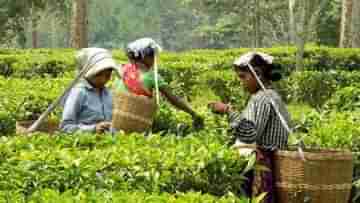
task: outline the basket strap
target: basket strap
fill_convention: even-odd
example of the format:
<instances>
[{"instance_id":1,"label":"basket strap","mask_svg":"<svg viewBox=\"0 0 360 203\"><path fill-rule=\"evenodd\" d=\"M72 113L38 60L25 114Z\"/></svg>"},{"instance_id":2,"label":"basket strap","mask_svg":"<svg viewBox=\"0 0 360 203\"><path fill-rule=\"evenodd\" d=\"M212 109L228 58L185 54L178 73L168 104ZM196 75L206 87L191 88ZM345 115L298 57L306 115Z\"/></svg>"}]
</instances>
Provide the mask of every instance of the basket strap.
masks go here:
<instances>
[{"instance_id":1,"label":"basket strap","mask_svg":"<svg viewBox=\"0 0 360 203\"><path fill-rule=\"evenodd\" d=\"M248 65L250 71L254 76L257 82L260 86L261 88L264 92L266 97L268 97L272 106L280 120L282 124L286 130L289 134L293 134L293 130L291 129L281 113L275 104L275 103L271 96L268 96L266 93L267 88L265 86L258 75L253 67L250 63L250 62L246 65ZM297 140L298 142L298 151L300 156L303 161L305 161L305 158L304 153L302 147L303 143L302 138L301 140Z\"/></svg>"},{"instance_id":2,"label":"basket strap","mask_svg":"<svg viewBox=\"0 0 360 203\"><path fill-rule=\"evenodd\" d=\"M342 184L323 185L299 184L294 184L283 182L276 182L276 187L279 188L284 188L292 190L305 190L316 191L321 190L325 191L332 190L351 190L352 186L352 184L346 184L348 183Z\"/></svg>"},{"instance_id":3,"label":"basket strap","mask_svg":"<svg viewBox=\"0 0 360 203\"><path fill-rule=\"evenodd\" d=\"M155 86L156 102L156 103L158 106L160 101L159 90L158 75L158 68L157 59L157 55L155 55L154 60L154 66Z\"/></svg>"}]
</instances>

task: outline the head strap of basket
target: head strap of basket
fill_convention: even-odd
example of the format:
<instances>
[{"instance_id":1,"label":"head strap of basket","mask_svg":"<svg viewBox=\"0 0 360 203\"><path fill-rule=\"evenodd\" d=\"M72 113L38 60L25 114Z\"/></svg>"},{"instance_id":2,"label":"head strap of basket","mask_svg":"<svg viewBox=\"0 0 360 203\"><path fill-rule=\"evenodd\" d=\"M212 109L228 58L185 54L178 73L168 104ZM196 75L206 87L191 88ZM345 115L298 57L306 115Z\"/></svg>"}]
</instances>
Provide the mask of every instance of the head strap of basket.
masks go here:
<instances>
[{"instance_id":1,"label":"head strap of basket","mask_svg":"<svg viewBox=\"0 0 360 203\"><path fill-rule=\"evenodd\" d=\"M159 54L162 50L161 46L152 39L150 38L142 38L128 44L126 52L128 53L131 52L135 58L140 58L142 59L146 57L149 51L150 50L153 54L154 52L154 71L155 85L156 101L159 106L159 100L160 100L159 96L158 75L158 67L157 58Z\"/></svg>"}]
</instances>

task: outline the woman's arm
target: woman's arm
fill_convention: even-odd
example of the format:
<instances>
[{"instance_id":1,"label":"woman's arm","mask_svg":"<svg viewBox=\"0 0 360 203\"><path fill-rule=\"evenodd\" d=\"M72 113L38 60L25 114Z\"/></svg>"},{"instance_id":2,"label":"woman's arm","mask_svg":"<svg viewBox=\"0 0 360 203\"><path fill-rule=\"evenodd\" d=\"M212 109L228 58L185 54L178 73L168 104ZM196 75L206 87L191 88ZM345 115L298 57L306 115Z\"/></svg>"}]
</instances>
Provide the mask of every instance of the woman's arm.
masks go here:
<instances>
[{"instance_id":1,"label":"woman's arm","mask_svg":"<svg viewBox=\"0 0 360 203\"><path fill-rule=\"evenodd\" d=\"M257 138L258 134L256 129L256 125L253 121L243 118L241 118L237 112L231 112L229 115L230 131L234 138L237 138L242 142L249 144L251 144L255 142Z\"/></svg>"},{"instance_id":2,"label":"woman's arm","mask_svg":"<svg viewBox=\"0 0 360 203\"><path fill-rule=\"evenodd\" d=\"M191 108L191 107L180 98L173 94L169 88L167 87L161 87L160 89L161 93L165 96L170 103L179 109L184 111L192 116L196 116L195 110L194 112Z\"/></svg>"},{"instance_id":3,"label":"woman's arm","mask_svg":"<svg viewBox=\"0 0 360 203\"><path fill-rule=\"evenodd\" d=\"M79 114L81 110L81 105L83 98L83 96L81 92L81 89L77 88L73 88L70 93L66 100L62 116L62 121L60 125L60 129L64 132L69 133L73 133L77 131L88 132L95 132L96 128L96 124L89 125L79 124L78 121Z\"/></svg>"},{"instance_id":4,"label":"woman's arm","mask_svg":"<svg viewBox=\"0 0 360 203\"><path fill-rule=\"evenodd\" d=\"M231 133L241 141L249 144L255 142L258 136L264 133L265 128L268 120L269 120L271 110L271 106L269 102L264 98L262 98L253 105L249 105L249 109L245 109L241 117L238 112L229 109L229 118Z\"/></svg>"},{"instance_id":5,"label":"woman's arm","mask_svg":"<svg viewBox=\"0 0 360 203\"><path fill-rule=\"evenodd\" d=\"M170 89L169 88L165 86L160 88L161 93L165 96L170 103L179 109L191 115L194 121L194 124L196 128L202 128L203 126L203 120L188 104L178 97L172 93Z\"/></svg>"}]
</instances>

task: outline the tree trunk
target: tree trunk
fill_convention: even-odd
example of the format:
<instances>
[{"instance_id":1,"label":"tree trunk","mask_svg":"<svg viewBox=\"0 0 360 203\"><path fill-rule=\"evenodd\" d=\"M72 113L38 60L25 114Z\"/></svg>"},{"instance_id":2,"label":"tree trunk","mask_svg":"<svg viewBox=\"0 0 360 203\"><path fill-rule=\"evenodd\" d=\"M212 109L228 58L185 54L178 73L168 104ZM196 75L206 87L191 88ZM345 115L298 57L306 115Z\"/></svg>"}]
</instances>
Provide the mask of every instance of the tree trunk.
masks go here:
<instances>
[{"instance_id":1,"label":"tree trunk","mask_svg":"<svg viewBox=\"0 0 360 203\"><path fill-rule=\"evenodd\" d=\"M55 15L51 20L51 47L53 48L57 48L57 36L56 21L57 19Z\"/></svg>"},{"instance_id":2,"label":"tree trunk","mask_svg":"<svg viewBox=\"0 0 360 203\"><path fill-rule=\"evenodd\" d=\"M260 21L259 8L259 4L258 0L254 0L254 37L253 35L254 39L254 43L253 47L256 48L258 48L260 45L260 38L259 40L260 34L259 35L260 27Z\"/></svg>"},{"instance_id":3,"label":"tree trunk","mask_svg":"<svg viewBox=\"0 0 360 203\"><path fill-rule=\"evenodd\" d=\"M88 0L73 0L73 10L72 19L71 40L71 47L78 49L88 47L88 41L87 37L88 27L87 12L87 8Z\"/></svg>"},{"instance_id":4,"label":"tree trunk","mask_svg":"<svg viewBox=\"0 0 360 203\"><path fill-rule=\"evenodd\" d=\"M31 39L32 39L31 43L31 47L34 48L38 48L38 19L38 14L37 10L33 4L32 3L32 8L30 12L31 28L30 26L31 32Z\"/></svg>"},{"instance_id":5,"label":"tree trunk","mask_svg":"<svg viewBox=\"0 0 360 203\"><path fill-rule=\"evenodd\" d=\"M352 43L352 47L356 48L360 48L360 1L358 0L356 0L354 3L353 7L353 11L352 28L352 32L353 36Z\"/></svg>"},{"instance_id":6,"label":"tree trunk","mask_svg":"<svg viewBox=\"0 0 360 203\"><path fill-rule=\"evenodd\" d=\"M343 48L346 47L350 47L351 45L351 39L352 33L351 29L352 21L352 14L353 0L342 0L342 10L341 23L340 38L339 43L339 47Z\"/></svg>"},{"instance_id":7,"label":"tree trunk","mask_svg":"<svg viewBox=\"0 0 360 203\"><path fill-rule=\"evenodd\" d=\"M296 1L297 0L289 0L289 37L290 43L291 45L295 43L296 39L296 29L295 20L294 9Z\"/></svg>"},{"instance_id":8,"label":"tree trunk","mask_svg":"<svg viewBox=\"0 0 360 203\"><path fill-rule=\"evenodd\" d=\"M22 49L25 49L26 47L27 40L26 35L26 33L24 29L25 28L21 28L16 31L17 33L17 42Z\"/></svg>"},{"instance_id":9,"label":"tree trunk","mask_svg":"<svg viewBox=\"0 0 360 203\"><path fill-rule=\"evenodd\" d=\"M313 39L318 39L316 35L312 34L313 33L317 33L313 31L316 31L317 27L317 23L319 19L321 12L326 6L328 2L328 0L321 0L318 7L314 9L314 10L311 15L309 14L305 15L307 16L306 20L307 19L306 33L305 40L306 41ZM310 38L311 37L313 38Z\"/></svg>"},{"instance_id":10,"label":"tree trunk","mask_svg":"<svg viewBox=\"0 0 360 203\"><path fill-rule=\"evenodd\" d=\"M38 48L38 37L37 24L36 19L33 18L32 21L31 25L32 39L32 48Z\"/></svg>"},{"instance_id":11,"label":"tree trunk","mask_svg":"<svg viewBox=\"0 0 360 203\"><path fill-rule=\"evenodd\" d=\"M307 33L305 32L307 31L305 27L306 23L306 16L307 0L302 0L298 3L302 4L300 6L300 16L299 23L296 30L297 35L296 38L296 45L297 49L296 58L296 70L298 71L302 70L304 65L303 60L305 50L306 36Z\"/></svg>"}]
</instances>

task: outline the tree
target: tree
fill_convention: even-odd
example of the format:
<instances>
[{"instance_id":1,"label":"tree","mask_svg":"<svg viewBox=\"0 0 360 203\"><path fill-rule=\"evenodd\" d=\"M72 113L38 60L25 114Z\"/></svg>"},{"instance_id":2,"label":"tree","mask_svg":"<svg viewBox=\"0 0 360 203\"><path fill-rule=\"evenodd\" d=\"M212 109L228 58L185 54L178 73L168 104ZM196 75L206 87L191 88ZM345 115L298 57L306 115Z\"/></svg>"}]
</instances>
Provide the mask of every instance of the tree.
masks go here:
<instances>
[{"instance_id":1,"label":"tree","mask_svg":"<svg viewBox=\"0 0 360 203\"><path fill-rule=\"evenodd\" d=\"M17 38L18 43L21 47L25 48L26 42L28 41L26 33L28 24L32 24L31 32L34 31L33 36L33 44L36 48L38 44L37 34L38 36L37 29L38 28L37 24L40 18L40 12L50 7L54 8L56 10L60 10L67 7L65 6L69 0L0 0L0 42L5 44L12 41L12 39Z\"/></svg>"},{"instance_id":2,"label":"tree","mask_svg":"<svg viewBox=\"0 0 360 203\"><path fill-rule=\"evenodd\" d=\"M320 17L319 15L318 20L319 21L314 24L314 28L316 31L315 35L316 39L312 39L312 41L314 41L318 44L327 46L338 47L339 43L340 28L341 14L341 1L343 0L332 0L327 2L321 13L320 11Z\"/></svg>"},{"instance_id":3,"label":"tree","mask_svg":"<svg viewBox=\"0 0 360 203\"><path fill-rule=\"evenodd\" d=\"M42 7L41 1L36 0L32 1L10 0L1 0L1 6L2 4L0 19L0 27L1 41L4 43L8 42L12 38L17 37L17 41L23 49L27 40L25 32L25 25L28 19L31 15L30 14L32 7Z\"/></svg>"},{"instance_id":4,"label":"tree","mask_svg":"<svg viewBox=\"0 0 360 203\"><path fill-rule=\"evenodd\" d=\"M352 43L352 47L360 47L360 2L359 0L355 0L353 3L353 14L352 19L353 17L352 24L352 31L353 36Z\"/></svg>"},{"instance_id":5,"label":"tree","mask_svg":"<svg viewBox=\"0 0 360 203\"><path fill-rule=\"evenodd\" d=\"M311 38L316 38L316 29L316 25L319 19L321 13L327 4L329 0L289 0L289 4L290 26L289 25L290 30L289 33L293 41L295 38L295 44L297 48L296 59L296 66L297 70L301 70L303 67L303 58L305 50L305 44L309 41L311 41ZM294 12L295 8L297 8L297 12ZM296 23L295 18L299 20Z\"/></svg>"},{"instance_id":6,"label":"tree","mask_svg":"<svg viewBox=\"0 0 360 203\"><path fill-rule=\"evenodd\" d=\"M39 18L38 13L38 9L36 7L32 6L32 8L30 12L31 17L31 27L32 43L32 48L38 48L38 18Z\"/></svg>"},{"instance_id":7,"label":"tree","mask_svg":"<svg viewBox=\"0 0 360 203\"><path fill-rule=\"evenodd\" d=\"M296 39L296 32L295 17L294 13L295 5L296 0L289 0L289 27L290 31L289 29L290 42L291 44L295 43Z\"/></svg>"},{"instance_id":8,"label":"tree","mask_svg":"<svg viewBox=\"0 0 360 203\"><path fill-rule=\"evenodd\" d=\"M87 13L88 7L88 0L74 0L73 3L72 23L71 30L71 47L79 49L79 48L83 48L88 47L88 22L87 18L88 12Z\"/></svg>"},{"instance_id":9,"label":"tree","mask_svg":"<svg viewBox=\"0 0 360 203\"><path fill-rule=\"evenodd\" d=\"M151 37L161 43L165 49L177 51L195 48L226 48L249 47L264 47L289 45L297 45L302 51L306 43L314 43L335 46L339 45L341 11L341 0L272 0L170 0L31 0L0 0L0 3L6 2L6 6L0 8L0 42L12 42L16 38L22 47L86 47L87 45L111 48L121 48L130 41L140 37ZM354 1L352 22L353 44L357 42L359 38L357 32L359 20L355 20L358 15L356 11L358 1Z\"/></svg>"},{"instance_id":10,"label":"tree","mask_svg":"<svg viewBox=\"0 0 360 203\"><path fill-rule=\"evenodd\" d=\"M352 24L352 14L353 4L353 0L342 0L342 10L341 25L340 38L339 43L339 47L343 48L344 47L351 47L352 32L351 28Z\"/></svg>"}]
</instances>

